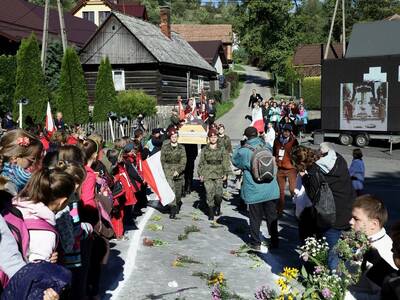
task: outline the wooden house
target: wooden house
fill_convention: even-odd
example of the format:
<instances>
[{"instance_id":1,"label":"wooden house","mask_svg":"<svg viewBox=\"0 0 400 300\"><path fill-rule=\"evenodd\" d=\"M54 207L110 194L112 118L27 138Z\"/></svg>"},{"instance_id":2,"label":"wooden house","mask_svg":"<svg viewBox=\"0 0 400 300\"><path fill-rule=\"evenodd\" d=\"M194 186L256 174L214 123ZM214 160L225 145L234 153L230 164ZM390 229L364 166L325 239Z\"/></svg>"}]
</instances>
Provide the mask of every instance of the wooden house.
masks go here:
<instances>
[{"instance_id":1,"label":"wooden house","mask_svg":"<svg viewBox=\"0 0 400 300\"><path fill-rule=\"evenodd\" d=\"M233 57L233 42L234 38L232 26L231 24L172 24L172 31L179 33L185 40L189 42L212 41L221 40L223 47L228 63L232 63Z\"/></svg>"},{"instance_id":2,"label":"wooden house","mask_svg":"<svg viewBox=\"0 0 400 300\"><path fill-rule=\"evenodd\" d=\"M107 18L111 11L118 11L128 15L146 20L148 19L147 11L145 6L137 2L132 3L126 0L119 1L115 0L79 0L71 11L74 16L85 19L94 23L99 27L106 18Z\"/></svg>"},{"instance_id":3,"label":"wooden house","mask_svg":"<svg viewBox=\"0 0 400 300\"><path fill-rule=\"evenodd\" d=\"M36 36L39 42L41 42L43 31L44 7L30 3L24 0L0 0L0 54L16 54L22 39L27 37L33 32ZM81 48L95 32L97 28L96 25L91 22L75 17L70 12L64 12L64 19L66 28L68 44L76 47ZM56 9L50 9L49 16L49 29L48 27L49 40L60 40L60 33L59 16Z\"/></svg>"},{"instance_id":4,"label":"wooden house","mask_svg":"<svg viewBox=\"0 0 400 300\"><path fill-rule=\"evenodd\" d=\"M219 75L223 75L224 69L228 69L229 67L228 61L224 51L222 42L219 40L214 41L193 41L188 43L210 64L210 65L214 67Z\"/></svg>"},{"instance_id":5,"label":"wooden house","mask_svg":"<svg viewBox=\"0 0 400 300\"><path fill-rule=\"evenodd\" d=\"M217 73L215 69L206 61L183 39L177 34L170 30L170 12L168 7L160 8L161 21L160 28L142 20L113 11L79 53L87 84L90 102L93 103L98 68L102 58L107 56L112 64L114 84L116 90L140 89L157 98L159 106L175 104L178 96L186 97L199 95L201 89L210 90L210 82L215 82Z\"/></svg>"}]
</instances>

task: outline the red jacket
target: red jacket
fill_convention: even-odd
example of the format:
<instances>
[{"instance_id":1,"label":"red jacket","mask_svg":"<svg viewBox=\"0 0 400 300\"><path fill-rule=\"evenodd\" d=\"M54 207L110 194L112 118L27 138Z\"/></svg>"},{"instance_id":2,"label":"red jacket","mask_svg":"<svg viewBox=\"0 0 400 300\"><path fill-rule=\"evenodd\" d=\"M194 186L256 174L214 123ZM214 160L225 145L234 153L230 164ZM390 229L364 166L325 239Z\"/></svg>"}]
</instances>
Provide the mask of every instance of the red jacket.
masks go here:
<instances>
[{"instance_id":1,"label":"red jacket","mask_svg":"<svg viewBox=\"0 0 400 300\"><path fill-rule=\"evenodd\" d=\"M114 181L117 182L119 181L122 185L123 189L123 195L125 196L126 202L125 200L125 205L130 206L128 205L133 205L137 203L137 200L134 193L136 192L136 190L130 179L128 174L123 164L119 164L118 167L118 172L114 177Z\"/></svg>"}]
</instances>

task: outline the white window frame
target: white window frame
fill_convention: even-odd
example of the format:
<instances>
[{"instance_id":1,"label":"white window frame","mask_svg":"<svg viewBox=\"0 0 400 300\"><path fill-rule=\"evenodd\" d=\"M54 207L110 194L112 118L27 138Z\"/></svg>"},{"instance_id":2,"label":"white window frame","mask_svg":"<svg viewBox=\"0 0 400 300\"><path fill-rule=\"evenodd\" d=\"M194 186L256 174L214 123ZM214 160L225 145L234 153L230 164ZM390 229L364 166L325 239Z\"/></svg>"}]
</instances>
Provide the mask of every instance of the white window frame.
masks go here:
<instances>
[{"instance_id":1,"label":"white window frame","mask_svg":"<svg viewBox=\"0 0 400 300\"><path fill-rule=\"evenodd\" d=\"M99 25L101 25L107 18L111 12L109 11L99 11L98 14ZM104 18L104 19L101 18L101 14L107 15Z\"/></svg>"},{"instance_id":2,"label":"white window frame","mask_svg":"<svg viewBox=\"0 0 400 300\"><path fill-rule=\"evenodd\" d=\"M82 14L82 18L86 20L91 22L96 23L96 15L94 11L83 11ZM93 20L90 20L90 18L85 18L84 15L86 12L88 15L92 14L93 18Z\"/></svg>"},{"instance_id":3,"label":"white window frame","mask_svg":"<svg viewBox=\"0 0 400 300\"><path fill-rule=\"evenodd\" d=\"M113 79L114 87L116 91L121 91L125 90L125 73L123 69L115 69L117 70L112 70L112 75ZM118 73L121 72L121 76L122 78L121 82L116 83L116 77L115 73Z\"/></svg>"},{"instance_id":4,"label":"white window frame","mask_svg":"<svg viewBox=\"0 0 400 300\"><path fill-rule=\"evenodd\" d=\"M197 91L200 96L200 94L201 92L204 87L204 82L203 78L199 77L198 80L198 91Z\"/></svg>"}]
</instances>

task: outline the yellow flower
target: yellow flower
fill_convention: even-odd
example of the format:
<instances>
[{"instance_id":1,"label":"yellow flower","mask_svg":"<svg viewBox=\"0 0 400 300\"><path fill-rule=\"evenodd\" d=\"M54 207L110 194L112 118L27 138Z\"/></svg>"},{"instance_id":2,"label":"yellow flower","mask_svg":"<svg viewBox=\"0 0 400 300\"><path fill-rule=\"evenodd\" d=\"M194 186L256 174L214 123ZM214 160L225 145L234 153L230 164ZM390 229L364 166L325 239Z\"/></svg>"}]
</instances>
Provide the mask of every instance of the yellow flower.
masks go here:
<instances>
[{"instance_id":1,"label":"yellow flower","mask_svg":"<svg viewBox=\"0 0 400 300\"><path fill-rule=\"evenodd\" d=\"M172 263L172 266L175 267L176 267L178 262L176 261L178 260L174 260Z\"/></svg>"},{"instance_id":2,"label":"yellow flower","mask_svg":"<svg viewBox=\"0 0 400 300\"><path fill-rule=\"evenodd\" d=\"M298 269L294 268L284 267L284 272L280 274L288 280L296 279L298 275Z\"/></svg>"},{"instance_id":3,"label":"yellow flower","mask_svg":"<svg viewBox=\"0 0 400 300\"><path fill-rule=\"evenodd\" d=\"M277 300L284 300L284 296L282 293L278 298Z\"/></svg>"},{"instance_id":4,"label":"yellow flower","mask_svg":"<svg viewBox=\"0 0 400 300\"><path fill-rule=\"evenodd\" d=\"M293 296L292 295L291 293L289 296L288 294L288 300L294 300Z\"/></svg>"},{"instance_id":5,"label":"yellow flower","mask_svg":"<svg viewBox=\"0 0 400 300\"><path fill-rule=\"evenodd\" d=\"M282 292L285 292L287 289L287 284L285 279L283 278L279 278L277 281L277 283L279 286Z\"/></svg>"}]
</instances>

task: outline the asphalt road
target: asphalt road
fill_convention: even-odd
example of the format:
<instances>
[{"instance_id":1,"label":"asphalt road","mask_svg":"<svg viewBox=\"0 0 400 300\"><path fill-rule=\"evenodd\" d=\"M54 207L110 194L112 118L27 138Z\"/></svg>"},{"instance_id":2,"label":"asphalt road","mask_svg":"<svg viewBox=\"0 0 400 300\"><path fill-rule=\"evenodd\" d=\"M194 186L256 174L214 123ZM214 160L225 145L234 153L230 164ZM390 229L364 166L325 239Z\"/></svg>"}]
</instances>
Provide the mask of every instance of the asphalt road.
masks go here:
<instances>
[{"instance_id":1,"label":"asphalt road","mask_svg":"<svg viewBox=\"0 0 400 300\"><path fill-rule=\"evenodd\" d=\"M269 99L271 96L270 79L270 74L260 71L253 67L245 66L246 72L246 80L238 98L235 100L234 107L227 113L217 120L217 123L223 123L225 126L227 135L231 137L234 140L241 140L245 128L250 125L249 120L245 119L245 115L251 115L251 111L248 107L248 101L253 89L256 89L259 94L265 99Z\"/></svg>"}]
</instances>

